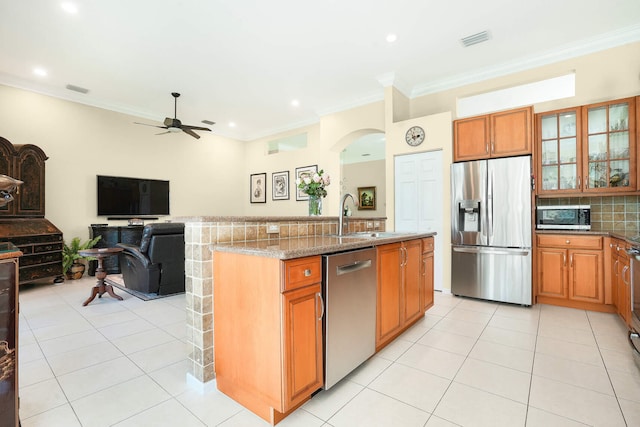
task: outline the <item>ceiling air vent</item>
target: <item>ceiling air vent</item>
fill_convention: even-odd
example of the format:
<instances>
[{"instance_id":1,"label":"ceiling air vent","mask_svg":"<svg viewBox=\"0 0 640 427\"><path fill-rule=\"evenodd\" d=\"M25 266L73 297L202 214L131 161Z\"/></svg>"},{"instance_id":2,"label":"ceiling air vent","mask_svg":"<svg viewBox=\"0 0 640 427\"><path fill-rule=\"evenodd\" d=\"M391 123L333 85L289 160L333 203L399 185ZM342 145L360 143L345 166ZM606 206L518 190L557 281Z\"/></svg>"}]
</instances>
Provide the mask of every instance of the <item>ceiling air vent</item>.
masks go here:
<instances>
[{"instance_id":1,"label":"ceiling air vent","mask_svg":"<svg viewBox=\"0 0 640 427\"><path fill-rule=\"evenodd\" d=\"M460 40L463 46L467 47L487 41L490 39L490 33L487 31L483 31L478 33L465 37Z\"/></svg>"},{"instance_id":2,"label":"ceiling air vent","mask_svg":"<svg viewBox=\"0 0 640 427\"><path fill-rule=\"evenodd\" d=\"M89 91L88 89L70 84L66 84L66 89L78 92L84 94L88 93Z\"/></svg>"},{"instance_id":3,"label":"ceiling air vent","mask_svg":"<svg viewBox=\"0 0 640 427\"><path fill-rule=\"evenodd\" d=\"M214 125L215 123L215 122L208 120L202 120L201 122L208 125Z\"/></svg>"}]
</instances>

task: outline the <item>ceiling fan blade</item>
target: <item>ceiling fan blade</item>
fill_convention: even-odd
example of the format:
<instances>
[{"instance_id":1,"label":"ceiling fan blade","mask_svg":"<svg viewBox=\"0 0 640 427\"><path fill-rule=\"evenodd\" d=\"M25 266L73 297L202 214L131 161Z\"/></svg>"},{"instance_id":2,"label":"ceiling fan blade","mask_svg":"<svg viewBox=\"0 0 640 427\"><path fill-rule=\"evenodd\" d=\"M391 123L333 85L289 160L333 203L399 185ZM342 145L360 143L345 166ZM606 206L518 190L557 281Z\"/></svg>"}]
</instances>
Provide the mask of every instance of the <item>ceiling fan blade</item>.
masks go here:
<instances>
[{"instance_id":1,"label":"ceiling fan blade","mask_svg":"<svg viewBox=\"0 0 640 427\"><path fill-rule=\"evenodd\" d=\"M195 126L187 125L183 125L180 127L184 130L185 129L196 130L207 131L211 131L211 129L204 127Z\"/></svg>"},{"instance_id":2,"label":"ceiling fan blade","mask_svg":"<svg viewBox=\"0 0 640 427\"><path fill-rule=\"evenodd\" d=\"M165 126L154 125L145 123L135 122L133 123L135 124L144 125L154 127L167 129L167 127Z\"/></svg>"},{"instance_id":3,"label":"ceiling fan blade","mask_svg":"<svg viewBox=\"0 0 640 427\"><path fill-rule=\"evenodd\" d=\"M186 133L192 136L197 139L200 139L200 136L194 132L190 129L183 127L182 126L182 130Z\"/></svg>"},{"instance_id":4,"label":"ceiling fan blade","mask_svg":"<svg viewBox=\"0 0 640 427\"><path fill-rule=\"evenodd\" d=\"M169 133L173 133L172 132L168 130L165 132L163 132L155 134L156 135L161 135Z\"/></svg>"}]
</instances>

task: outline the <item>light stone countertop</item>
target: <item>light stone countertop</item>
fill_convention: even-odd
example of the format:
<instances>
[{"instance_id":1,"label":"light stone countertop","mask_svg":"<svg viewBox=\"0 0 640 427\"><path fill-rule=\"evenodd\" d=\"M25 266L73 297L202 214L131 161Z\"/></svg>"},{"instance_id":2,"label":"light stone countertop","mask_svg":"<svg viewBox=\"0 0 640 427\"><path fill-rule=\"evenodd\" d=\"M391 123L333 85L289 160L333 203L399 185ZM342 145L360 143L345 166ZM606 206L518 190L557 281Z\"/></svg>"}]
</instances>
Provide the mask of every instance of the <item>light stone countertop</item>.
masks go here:
<instances>
[{"instance_id":1,"label":"light stone countertop","mask_svg":"<svg viewBox=\"0 0 640 427\"><path fill-rule=\"evenodd\" d=\"M323 235L316 235L292 238L236 242L232 243L218 243L210 245L211 251L230 252L239 253L280 259L284 260L309 256L326 254L369 247L434 236L436 233L386 233L394 236L374 238L346 236L342 237Z\"/></svg>"}]
</instances>

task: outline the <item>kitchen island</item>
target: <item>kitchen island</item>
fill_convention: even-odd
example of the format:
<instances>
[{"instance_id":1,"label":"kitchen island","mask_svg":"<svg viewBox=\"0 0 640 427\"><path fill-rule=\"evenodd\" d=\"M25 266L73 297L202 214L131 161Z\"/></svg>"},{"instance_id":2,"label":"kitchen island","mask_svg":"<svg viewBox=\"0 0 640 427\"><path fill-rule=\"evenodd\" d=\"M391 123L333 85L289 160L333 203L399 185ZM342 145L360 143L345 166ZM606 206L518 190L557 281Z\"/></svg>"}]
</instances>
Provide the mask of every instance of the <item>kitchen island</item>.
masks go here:
<instances>
[{"instance_id":1,"label":"kitchen island","mask_svg":"<svg viewBox=\"0 0 640 427\"><path fill-rule=\"evenodd\" d=\"M375 350L380 350L419 319L433 302L433 233L373 233L356 233L341 237L331 235L311 235L267 241L247 241L213 245L214 305L214 338L216 382L218 389L274 425L306 401L324 385L323 366L325 353L323 327L325 308L322 255L344 253L364 248L374 248L376 271Z\"/></svg>"}]
</instances>

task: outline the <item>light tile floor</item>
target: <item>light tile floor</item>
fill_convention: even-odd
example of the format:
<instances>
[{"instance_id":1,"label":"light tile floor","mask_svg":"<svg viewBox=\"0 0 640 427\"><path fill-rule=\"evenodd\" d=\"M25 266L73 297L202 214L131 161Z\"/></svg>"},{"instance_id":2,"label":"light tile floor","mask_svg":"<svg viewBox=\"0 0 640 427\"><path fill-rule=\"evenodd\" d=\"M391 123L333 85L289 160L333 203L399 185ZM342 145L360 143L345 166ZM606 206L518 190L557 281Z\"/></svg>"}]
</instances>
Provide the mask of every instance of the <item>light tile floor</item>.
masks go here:
<instances>
[{"instance_id":1,"label":"light tile floor","mask_svg":"<svg viewBox=\"0 0 640 427\"><path fill-rule=\"evenodd\" d=\"M330 390L319 393L279 425L284 427L299 426L517 426L640 426L640 372L634 364L622 322L614 315L541 305L530 308L465 299L436 292L436 302L422 320ZM265 422L216 390L201 393L186 385L185 296L176 296L145 302L119 290L125 301L118 301L106 296L82 308L95 279L88 276L80 280L57 285L22 286L20 290L20 379L21 415L23 427L180 426L266 426Z\"/></svg>"}]
</instances>

